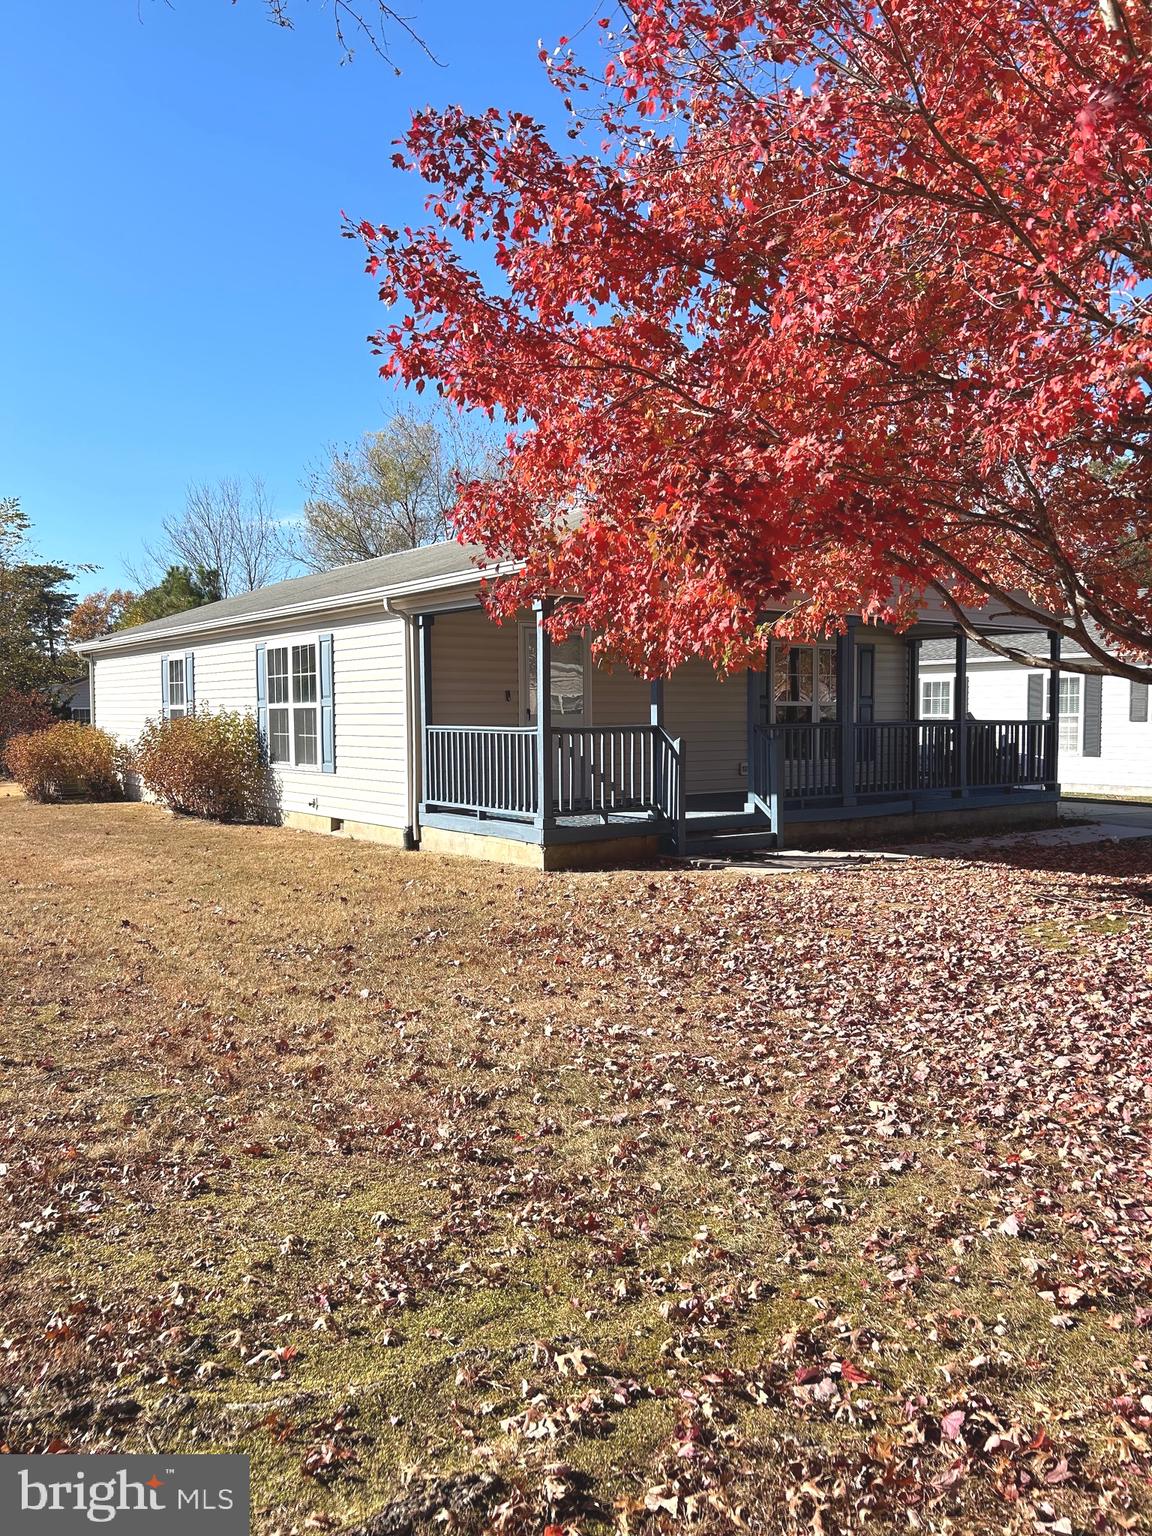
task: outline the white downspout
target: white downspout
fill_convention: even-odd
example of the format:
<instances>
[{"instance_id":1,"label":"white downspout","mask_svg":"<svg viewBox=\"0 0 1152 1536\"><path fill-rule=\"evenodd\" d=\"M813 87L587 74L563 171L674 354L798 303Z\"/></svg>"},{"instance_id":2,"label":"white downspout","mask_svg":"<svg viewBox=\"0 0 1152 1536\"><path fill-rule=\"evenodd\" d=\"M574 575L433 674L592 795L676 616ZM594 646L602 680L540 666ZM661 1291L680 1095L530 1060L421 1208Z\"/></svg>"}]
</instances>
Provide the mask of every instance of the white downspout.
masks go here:
<instances>
[{"instance_id":1,"label":"white downspout","mask_svg":"<svg viewBox=\"0 0 1152 1536\"><path fill-rule=\"evenodd\" d=\"M407 804L407 818L404 830L405 847L418 848L420 831L419 824L420 738L419 702L417 696L419 685L419 674L416 651L418 632L413 615L395 607L390 598L384 596L383 603L385 611L403 622L405 631L404 668Z\"/></svg>"}]
</instances>

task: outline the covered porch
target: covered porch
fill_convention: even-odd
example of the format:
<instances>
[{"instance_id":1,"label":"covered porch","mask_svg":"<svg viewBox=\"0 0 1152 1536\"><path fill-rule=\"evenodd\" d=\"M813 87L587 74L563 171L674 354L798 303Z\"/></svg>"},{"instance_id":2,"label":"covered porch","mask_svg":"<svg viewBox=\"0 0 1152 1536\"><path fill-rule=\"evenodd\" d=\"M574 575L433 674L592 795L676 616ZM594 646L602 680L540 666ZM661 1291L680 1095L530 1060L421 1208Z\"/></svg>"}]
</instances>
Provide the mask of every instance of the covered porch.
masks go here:
<instances>
[{"instance_id":1,"label":"covered porch","mask_svg":"<svg viewBox=\"0 0 1152 1536\"><path fill-rule=\"evenodd\" d=\"M815 646L772 645L761 667L722 681L700 664L650 684L629 673L594 666L582 637L554 644L545 625L552 607L546 600L515 625L493 626L473 603L416 615L419 667L420 827L436 831L550 846L632 839L677 854L735 838L744 846L779 847L786 828L880 816L1039 804L1057 798L1056 673L1051 675L1049 719L978 721L969 718L966 693L967 649L963 635L955 633L958 684L950 718L922 718L917 658L920 639L950 632L938 622L903 634L850 620L845 633Z\"/></svg>"}]
</instances>

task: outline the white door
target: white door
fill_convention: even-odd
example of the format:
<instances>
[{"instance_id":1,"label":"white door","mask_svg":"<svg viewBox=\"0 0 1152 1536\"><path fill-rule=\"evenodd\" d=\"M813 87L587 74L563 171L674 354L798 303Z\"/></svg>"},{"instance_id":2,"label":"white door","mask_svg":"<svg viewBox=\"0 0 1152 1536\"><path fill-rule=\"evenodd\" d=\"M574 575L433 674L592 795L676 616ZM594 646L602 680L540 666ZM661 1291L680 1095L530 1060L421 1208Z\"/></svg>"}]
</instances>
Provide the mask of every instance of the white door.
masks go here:
<instances>
[{"instance_id":1,"label":"white door","mask_svg":"<svg viewBox=\"0 0 1152 1536\"><path fill-rule=\"evenodd\" d=\"M583 635L574 635L561 642L553 642L551 649L551 706L553 727L579 728L587 724L587 686L586 644ZM521 725L532 726L537 723L536 672L537 629L533 622L519 625L520 647L520 677Z\"/></svg>"}]
</instances>

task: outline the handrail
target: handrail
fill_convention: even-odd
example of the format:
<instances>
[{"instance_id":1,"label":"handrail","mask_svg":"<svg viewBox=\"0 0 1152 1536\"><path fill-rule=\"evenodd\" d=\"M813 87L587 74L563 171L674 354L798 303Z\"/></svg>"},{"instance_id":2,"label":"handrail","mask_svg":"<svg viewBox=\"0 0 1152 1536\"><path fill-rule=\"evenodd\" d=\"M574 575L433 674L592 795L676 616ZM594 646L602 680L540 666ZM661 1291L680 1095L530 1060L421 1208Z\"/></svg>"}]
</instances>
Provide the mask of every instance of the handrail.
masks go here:
<instances>
[{"instance_id":1,"label":"handrail","mask_svg":"<svg viewBox=\"0 0 1152 1536\"><path fill-rule=\"evenodd\" d=\"M429 726L424 726L424 800L425 807L502 815L518 819L531 819L538 813L539 785L537 736L535 730L517 727Z\"/></svg>"},{"instance_id":2,"label":"handrail","mask_svg":"<svg viewBox=\"0 0 1152 1536\"><path fill-rule=\"evenodd\" d=\"M553 726L548 740L552 817L564 817L629 815L672 825L680 844L683 840L686 789L683 743L655 725ZM520 819L540 818L539 732L533 727L437 725L424 727L424 807L431 810L457 811Z\"/></svg>"},{"instance_id":3,"label":"handrail","mask_svg":"<svg viewBox=\"0 0 1152 1536\"><path fill-rule=\"evenodd\" d=\"M968 789L1015 788L1049 784L1053 778L1051 732L1045 720L941 720L858 722L851 727L854 738L852 791L858 796L890 796L936 792L966 793ZM763 804L768 801L770 747L775 747L781 759L775 787L784 800L813 804L839 802L844 795L839 766L840 722L781 723L753 728L749 765L750 793Z\"/></svg>"}]
</instances>

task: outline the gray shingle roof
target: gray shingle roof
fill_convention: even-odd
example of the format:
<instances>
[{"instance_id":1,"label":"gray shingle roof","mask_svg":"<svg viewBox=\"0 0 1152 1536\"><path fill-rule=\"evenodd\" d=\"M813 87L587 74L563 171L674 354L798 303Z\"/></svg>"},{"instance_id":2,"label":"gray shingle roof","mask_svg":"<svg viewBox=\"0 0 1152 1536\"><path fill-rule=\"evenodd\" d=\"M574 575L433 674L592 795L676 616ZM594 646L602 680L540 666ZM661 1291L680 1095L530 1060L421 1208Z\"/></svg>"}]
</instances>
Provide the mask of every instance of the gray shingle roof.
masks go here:
<instances>
[{"instance_id":1,"label":"gray shingle roof","mask_svg":"<svg viewBox=\"0 0 1152 1536\"><path fill-rule=\"evenodd\" d=\"M921 663L935 662L953 664L955 657L955 639L929 639L922 641L920 651ZM1031 647L1036 646L1036 654L1047 654L1047 635L1043 632L1032 631L1015 635L1004 635L996 637L1005 643L1033 653ZM1009 664L985 647L970 641L968 649L969 664L975 660L997 660ZM1062 645L1062 654L1071 657L1082 657L1086 654L1078 644L1065 640Z\"/></svg>"},{"instance_id":2,"label":"gray shingle roof","mask_svg":"<svg viewBox=\"0 0 1152 1536\"><path fill-rule=\"evenodd\" d=\"M147 638L151 634L186 630L190 632L222 620L252 618L281 609L341 599L390 587L463 573L485 562L481 546L443 542L342 566L335 569L294 578L112 633L104 639L119 643L131 637Z\"/></svg>"}]
</instances>

